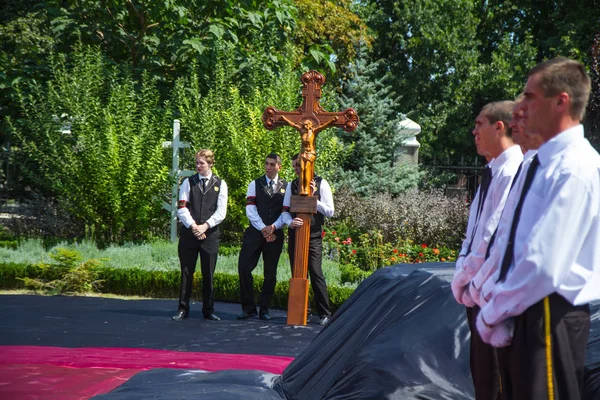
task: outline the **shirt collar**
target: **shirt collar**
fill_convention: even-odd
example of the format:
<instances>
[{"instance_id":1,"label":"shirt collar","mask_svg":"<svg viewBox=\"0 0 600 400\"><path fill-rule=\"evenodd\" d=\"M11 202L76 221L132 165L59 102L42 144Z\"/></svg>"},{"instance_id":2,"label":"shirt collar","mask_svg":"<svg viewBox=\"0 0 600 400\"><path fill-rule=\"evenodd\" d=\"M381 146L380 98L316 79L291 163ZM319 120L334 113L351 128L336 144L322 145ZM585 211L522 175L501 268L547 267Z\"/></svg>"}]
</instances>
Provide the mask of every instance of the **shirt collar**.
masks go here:
<instances>
[{"instance_id":1,"label":"shirt collar","mask_svg":"<svg viewBox=\"0 0 600 400\"><path fill-rule=\"evenodd\" d=\"M275 175L277 176L273 179L272 179L274 186L277 185L278 179L278 175ZM269 185L271 180L265 173L265 176L267 184L268 185Z\"/></svg>"},{"instance_id":2,"label":"shirt collar","mask_svg":"<svg viewBox=\"0 0 600 400\"><path fill-rule=\"evenodd\" d=\"M574 142L584 138L584 134L583 125L579 124L564 131L540 146L538 153L538 158L542 167L549 162L555 155L561 152Z\"/></svg>"},{"instance_id":3,"label":"shirt collar","mask_svg":"<svg viewBox=\"0 0 600 400\"><path fill-rule=\"evenodd\" d=\"M207 179L207 183L212 177L212 172L208 172L210 173L206 176L202 175L203 174L199 174L200 179L205 179L203 178Z\"/></svg>"},{"instance_id":4,"label":"shirt collar","mask_svg":"<svg viewBox=\"0 0 600 400\"><path fill-rule=\"evenodd\" d=\"M537 154L538 150L536 149L529 149L523 156L523 161L529 160L530 159Z\"/></svg>"},{"instance_id":5,"label":"shirt collar","mask_svg":"<svg viewBox=\"0 0 600 400\"><path fill-rule=\"evenodd\" d=\"M522 151L518 145L513 145L507 149L497 157L490 161L487 165L491 168L492 176L505 164L512 158L521 157L522 159Z\"/></svg>"}]
</instances>

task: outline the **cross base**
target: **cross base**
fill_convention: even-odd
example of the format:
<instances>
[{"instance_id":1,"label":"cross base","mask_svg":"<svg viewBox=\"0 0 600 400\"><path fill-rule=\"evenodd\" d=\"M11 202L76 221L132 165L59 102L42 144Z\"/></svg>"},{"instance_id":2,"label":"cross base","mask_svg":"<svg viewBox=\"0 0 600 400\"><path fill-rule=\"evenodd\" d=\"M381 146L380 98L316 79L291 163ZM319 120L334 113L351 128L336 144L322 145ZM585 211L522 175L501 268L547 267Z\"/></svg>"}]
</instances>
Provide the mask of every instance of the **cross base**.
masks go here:
<instances>
[{"instance_id":1,"label":"cross base","mask_svg":"<svg viewBox=\"0 0 600 400\"><path fill-rule=\"evenodd\" d=\"M317 213L317 197L313 196L307 196L293 195L291 199L290 208L291 212L296 213L296 217L303 219L303 225L295 230L295 245L293 277L290 281L290 285L288 301L288 308L287 325L306 325L307 318L308 298L308 252L310 236L310 227L311 215Z\"/></svg>"}]
</instances>

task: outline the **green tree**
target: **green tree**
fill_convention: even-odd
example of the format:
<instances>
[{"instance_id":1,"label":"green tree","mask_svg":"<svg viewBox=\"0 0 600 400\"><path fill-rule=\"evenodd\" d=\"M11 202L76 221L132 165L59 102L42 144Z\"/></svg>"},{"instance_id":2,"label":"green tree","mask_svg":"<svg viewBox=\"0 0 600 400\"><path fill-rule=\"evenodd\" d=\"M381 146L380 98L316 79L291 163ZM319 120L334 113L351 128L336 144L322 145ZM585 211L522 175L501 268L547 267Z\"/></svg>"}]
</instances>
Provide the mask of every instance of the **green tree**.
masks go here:
<instances>
[{"instance_id":1,"label":"green tree","mask_svg":"<svg viewBox=\"0 0 600 400\"><path fill-rule=\"evenodd\" d=\"M411 187L416 187L420 174L417 167L403 164L397 164L396 161L402 141L406 138L398 134L404 115L397 111L399 107L398 100L388 83L390 76L386 74L381 77L378 70L382 61L370 62L367 53L366 43L361 42L356 60L349 65L346 72L346 78L342 82L342 93L339 99L342 107L354 107L360 118L360 122L356 130L350 133L340 131L340 137L348 146L352 145L353 149L339 174L336 186L345 186L364 196L385 192L395 195Z\"/></svg>"},{"instance_id":2,"label":"green tree","mask_svg":"<svg viewBox=\"0 0 600 400\"><path fill-rule=\"evenodd\" d=\"M97 48L77 48L71 62L64 57L51 57L48 61L52 67L52 75L47 84L38 83L24 84L29 90L21 90L21 85L16 86L18 105L24 118L8 123L15 136L18 155L29 166L23 170L31 174L30 181L36 182L34 189L55 195L66 210L88 228L101 243L146 239L154 235L164 220L158 195L167 191L168 173L162 142L167 135L172 117L168 108L160 104L155 81L144 75L140 85L136 84L129 71L116 68L103 58Z\"/></svg>"},{"instance_id":3,"label":"green tree","mask_svg":"<svg viewBox=\"0 0 600 400\"><path fill-rule=\"evenodd\" d=\"M294 38L294 42L300 52L300 60L303 70L307 70L320 68L326 69L331 80L337 78L341 72L339 66L345 67L356 56L355 47L361 38L369 43L373 40L365 23L354 11L354 2L350 0L294 0L298 10L298 24Z\"/></svg>"}]
</instances>

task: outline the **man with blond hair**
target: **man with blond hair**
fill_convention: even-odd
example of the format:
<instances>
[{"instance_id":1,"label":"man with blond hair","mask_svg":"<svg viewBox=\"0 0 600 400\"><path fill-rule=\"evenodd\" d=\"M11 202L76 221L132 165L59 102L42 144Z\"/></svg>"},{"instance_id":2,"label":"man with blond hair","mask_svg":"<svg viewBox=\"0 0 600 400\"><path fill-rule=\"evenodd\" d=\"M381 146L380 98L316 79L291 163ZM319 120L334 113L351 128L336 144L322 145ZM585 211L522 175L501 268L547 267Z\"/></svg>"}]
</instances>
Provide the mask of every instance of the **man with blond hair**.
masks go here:
<instances>
[{"instance_id":1,"label":"man with blond hair","mask_svg":"<svg viewBox=\"0 0 600 400\"><path fill-rule=\"evenodd\" d=\"M196 152L196 174L184 180L181 186L179 194L177 215L183 225L181 229L178 249L181 271L181 280L178 313L171 318L176 321L182 321L189 316L189 305L193 284L193 278L199 254L202 274L202 290L203 304L202 311L205 319L215 321L221 320L214 312L213 277L218 255L220 233L218 225L223 221L226 215L228 190L226 182L212 173L215 159L212 150L203 149Z\"/></svg>"}]
</instances>

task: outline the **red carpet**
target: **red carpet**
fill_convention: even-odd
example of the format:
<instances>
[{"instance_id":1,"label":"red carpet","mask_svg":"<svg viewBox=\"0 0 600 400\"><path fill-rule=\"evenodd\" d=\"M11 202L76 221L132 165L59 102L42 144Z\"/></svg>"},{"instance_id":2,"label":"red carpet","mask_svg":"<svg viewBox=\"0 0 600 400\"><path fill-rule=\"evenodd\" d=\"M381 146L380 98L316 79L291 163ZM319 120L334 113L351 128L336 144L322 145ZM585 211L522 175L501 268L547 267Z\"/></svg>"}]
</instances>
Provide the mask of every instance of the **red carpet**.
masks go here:
<instances>
[{"instance_id":1,"label":"red carpet","mask_svg":"<svg viewBox=\"0 0 600 400\"><path fill-rule=\"evenodd\" d=\"M280 374L294 358L277 356L196 352L182 352L162 350L127 348L72 348L29 346L0 346L0 398L14 400L27 399L63 400L86 399L98 394L106 393L123 383L138 372L154 368L175 368L214 371L229 369L253 369Z\"/></svg>"}]
</instances>

